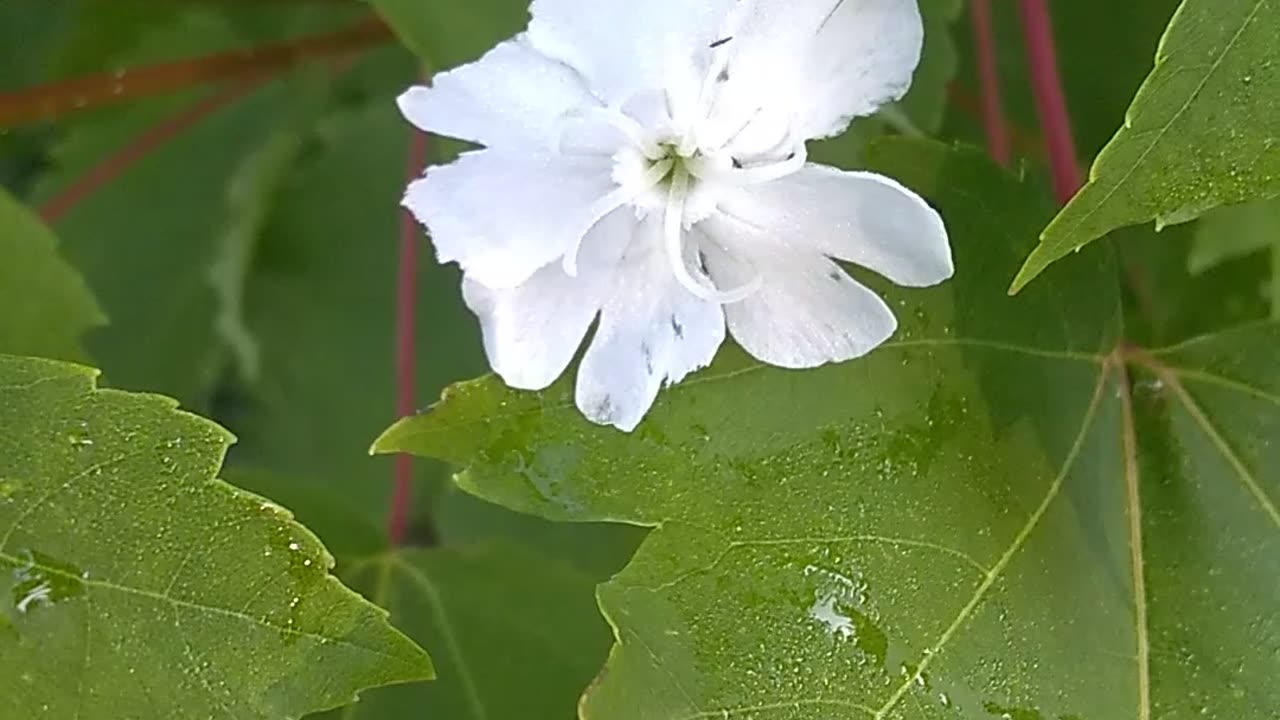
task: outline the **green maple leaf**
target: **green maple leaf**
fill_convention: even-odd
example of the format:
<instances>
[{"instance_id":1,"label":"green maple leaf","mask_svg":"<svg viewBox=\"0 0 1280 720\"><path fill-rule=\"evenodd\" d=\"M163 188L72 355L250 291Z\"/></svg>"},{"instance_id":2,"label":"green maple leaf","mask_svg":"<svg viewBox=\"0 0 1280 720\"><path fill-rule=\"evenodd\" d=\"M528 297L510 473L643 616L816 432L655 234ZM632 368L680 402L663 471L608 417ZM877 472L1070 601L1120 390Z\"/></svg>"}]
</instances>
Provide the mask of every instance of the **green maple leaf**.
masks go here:
<instances>
[{"instance_id":1,"label":"green maple leaf","mask_svg":"<svg viewBox=\"0 0 1280 720\"><path fill-rule=\"evenodd\" d=\"M1017 274L1012 290L1019 290L1055 261L1118 228L1153 220L1160 226L1189 221L1218 206L1280 195L1280 144L1275 141L1275 119L1280 112L1280 56L1273 38L1280 25L1280 4L1272 0L1186 0L1175 14L1157 53L1156 66L1133 101L1123 127L1096 160L1087 185L1045 229L1038 246Z\"/></svg>"},{"instance_id":2,"label":"green maple leaf","mask_svg":"<svg viewBox=\"0 0 1280 720\"><path fill-rule=\"evenodd\" d=\"M356 691L373 686L429 678L433 672L426 654L387 623L385 613L345 588L328 573L333 561L318 540L276 504L233 488L214 477L231 437L213 423L176 411L170 399L94 388L94 370L50 361L0 356L0 565L0 716L76 718L290 718L353 701Z\"/></svg>"}]
</instances>

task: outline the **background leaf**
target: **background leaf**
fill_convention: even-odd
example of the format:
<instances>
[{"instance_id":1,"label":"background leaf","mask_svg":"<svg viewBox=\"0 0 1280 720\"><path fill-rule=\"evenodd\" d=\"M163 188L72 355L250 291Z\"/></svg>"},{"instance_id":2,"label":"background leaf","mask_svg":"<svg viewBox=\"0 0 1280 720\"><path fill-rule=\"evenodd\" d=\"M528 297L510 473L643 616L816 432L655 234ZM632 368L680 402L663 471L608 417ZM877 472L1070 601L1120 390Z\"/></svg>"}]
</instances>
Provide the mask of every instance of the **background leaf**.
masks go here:
<instances>
[{"instance_id":1,"label":"background leaf","mask_svg":"<svg viewBox=\"0 0 1280 720\"><path fill-rule=\"evenodd\" d=\"M1264 293L1270 303L1272 317L1280 320L1280 201L1275 199L1219 209L1208 213L1198 225L1188 260L1189 269L1193 274L1200 275L1231 260L1253 256L1253 262L1265 266L1265 258L1269 258L1271 270L1270 289Z\"/></svg>"},{"instance_id":2,"label":"background leaf","mask_svg":"<svg viewBox=\"0 0 1280 720\"><path fill-rule=\"evenodd\" d=\"M911 120L915 128L929 134L935 133L942 125L947 108L948 88L956 73L957 53L951 30L963 8L963 0L922 0L920 9L925 25L925 41L920 64L913 75L911 92L896 106Z\"/></svg>"},{"instance_id":3,"label":"background leaf","mask_svg":"<svg viewBox=\"0 0 1280 720\"><path fill-rule=\"evenodd\" d=\"M1193 244L1188 259L1188 269L1195 274L1202 273L1227 261L1269 250L1280 242L1280 201L1271 200L1224 208L1208 213L1197 227Z\"/></svg>"},{"instance_id":4,"label":"background leaf","mask_svg":"<svg viewBox=\"0 0 1280 720\"><path fill-rule=\"evenodd\" d=\"M432 671L426 655L387 624L383 613L349 591L327 573L333 562L319 542L277 505L231 488L214 477L231 437L210 422L178 412L167 398L94 389L94 371L48 361L0 357L0 516L0 709L5 717L194 718L213 714L277 720L351 701L355 692L370 686L426 678Z\"/></svg>"},{"instance_id":5,"label":"background leaf","mask_svg":"<svg viewBox=\"0 0 1280 720\"><path fill-rule=\"evenodd\" d=\"M513 393L488 380L460 386L432 413L397 424L377 445L382 450L412 450L467 466L459 481L468 490L515 508L561 519L621 518L656 526L626 569L599 591L619 640L606 671L584 702L584 717L947 718L1139 718L1204 713L1224 717L1264 718L1280 710L1280 698L1268 679L1280 671L1273 641L1274 594L1266 590L1280 556L1271 443L1277 377L1267 355L1276 327L1260 326L1153 357L1122 344L1117 269L1105 251L1078 257L1015 300L1004 298L997 278L1018 263L1015 239L1048 215L1033 188L1018 187L973 154L895 141L873 147L871 166L925 193L949 220L959 273L941 289L888 293L904 325L898 337L864 360L802 373L762 367L735 352L665 394L634 436L594 427L577 417L567 382L541 394ZM1132 403L1124 368L1130 362L1140 373ZM1143 404L1151 396L1166 408L1164 424ZM1228 517L1239 517L1238 533L1221 534Z\"/></svg>"},{"instance_id":6,"label":"background leaf","mask_svg":"<svg viewBox=\"0 0 1280 720\"><path fill-rule=\"evenodd\" d=\"M1280 190L1280 147L1275 140L1272 120L1280 111L1280 58L1271 37L1280 23L1280 6L1271 0L1185 0L1171 23L1157 54L1155 70L1143 85L1127 115L1124 127L1098 157L1087 184L1043 233L1039 247L1030 256L1013 284L1017 291L1052 262L1119 227L1155 219L1160 226L1185 222L1216 206L1275 196Z\"/></svg>"},{"instance_id":7,"label":"background leaf","mask_svg":"<svg viewBox=\"0 0 1280 720\"><path fill-rule=\"evenodd\" d=\"M453 2L423 3L416 0L366 0L393 29L406 47L416 54L432 73L442 71L462 63L475 60L499 42L517 34L525 27L528 17L528 3L523 0L473 0L465 5Z\"/></svg>"},{"instance_id":8,"label":"background leaf","mask_svg":"<svg viewBox=\"0 0 1280 720\"><path fill-rule=\"evenodd\" d=\"M80 338L87 329L104 324L106 320L80 275L59 256L55 236L34 214L0 188L0 259L0 330L0 352L37 355L70 360L83 359Z\"/></svg>"},{"instance_id":9,"label":"background leaf","mask_svg":"<svg viewBox=\"0 0 1280 720\"><path fill-rule=\"evenodd\" d=\"M338 717L374 719L425 716L467 720L495 718L562 719L573 717L578 695L599 669L609 648L610 634L595 608L592 576L532 551L507 544L487 544L468 549L394 551L348 567L350 580L387 609L402 628L435 649L439 681L426 685L390 688L344 710Z\"/></svg>"},{"instance_id":10,"label":"background leaf","mask_svg":"<svg viewBox=\"0 0 1280 720\"><path fill-rule=\"evenodd\" d=\"M62 239L65 254L82 273L112 319L111 326L88 337L87 346L113 386L163 392L196 409L207 409L212 387L226 364L226 351L215 325L220 309L210 271L220 254L231 211L227 188L243 157L292 116L289 105L294 99L287 86L275 85L251 91L246 85L242 102L219 107L181 134L140 157L111 182L76 203L53 223ZM103 111L78 123L59 142L35 192L34 204L43 205L57 199L110 158L208 97L201 91ZM172 56L196 46L222 49L242 40L229 20L209 10L194 9L181 14L172 24L152 29L129 57ZM165 339L165 353L155 353L149 339Z\"/></svg>"},{"instance_id":11,"label":"background leaf","mask_svg":"<svg viewBox=\"0 0 1280 720\"><path fill-rule=\"evenodd\" d=\"M1166 346L1265 319L1270 315L1266 289L1270 279L1270 267L1256 255L1225 261L1211 268L1192 274L1187 261L1201 225L1211 218L1195 223L1177 226L1157 232L1151 226L1136 226L1118 231L1111 237L1124 268L1126 323L1126 336L1129 341L1148 348Z\"/></svg>"}]
</instances>

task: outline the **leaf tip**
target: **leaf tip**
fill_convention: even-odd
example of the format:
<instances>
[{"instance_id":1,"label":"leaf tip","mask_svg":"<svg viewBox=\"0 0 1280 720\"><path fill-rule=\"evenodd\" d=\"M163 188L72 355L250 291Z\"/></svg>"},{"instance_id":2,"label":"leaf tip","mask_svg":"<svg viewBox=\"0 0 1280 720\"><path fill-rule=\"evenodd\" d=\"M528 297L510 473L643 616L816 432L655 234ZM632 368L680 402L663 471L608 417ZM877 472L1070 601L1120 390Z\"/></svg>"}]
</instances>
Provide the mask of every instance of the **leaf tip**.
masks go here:
<instances>
[{"instance_id":1,"label":"leaf tip","mask_svg":"<svg viewBox=\"0 0 1280 720\"><path fill-rule=\"evenodd\" d=\"M396 453L403 450L398 441L402 429L409 418L401 418L381 433L372 443L368 451L370 456Z\"/></svg>"},{"instance_id":2,"label":"leaf tip","mask_svg":"<svg viewBox=\"0 0 1280 720\"><path fill-rule=\"evenodd\" d=\"M1022 268L1017 274L1011 283L1007 291L1008 296L1012 297L1018 295L1040 272L1040 270L1032 267L1032 262L1035 256L1034 253Z\"/></svg>"}]
</instances>

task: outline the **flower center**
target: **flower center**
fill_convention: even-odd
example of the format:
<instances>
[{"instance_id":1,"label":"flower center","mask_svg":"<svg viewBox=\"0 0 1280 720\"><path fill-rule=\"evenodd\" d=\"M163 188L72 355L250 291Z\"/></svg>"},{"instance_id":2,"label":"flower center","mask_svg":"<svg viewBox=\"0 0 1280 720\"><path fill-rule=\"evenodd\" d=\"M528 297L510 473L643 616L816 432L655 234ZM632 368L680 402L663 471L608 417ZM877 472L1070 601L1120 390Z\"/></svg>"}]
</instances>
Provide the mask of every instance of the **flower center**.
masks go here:
<instances>
[{"instance_id":1,"label":"flower center","mask_svg":"<svg viewBox=\"0 0 1280 720\"><path fill-rule=\"evenodd\" d=\"M655 212L662 212L660 241L676 280L697 297L720 303L738 302L752 293L759 286L758 278L745 286L727 291L719 289L701 268L696 249L690 254L686 241L689 229L715 212L719 194L727 187L750 185L776 180L799 170L807 162L803 141L786 141L793 150L783 158L748 163L732 156L729 150L700 148L690 132L678 137L668 131L658 135L618 109L594 108L574 114L569 120L587 122L587 138L603 127L622 140L620 147L614 144L612 178L617 187L588 208L587 223L563 257L563 270L571 276L576 276L580 244L589 230L605 216L625 205L633 206L640 220ZM586 141L562 137L562 152L596 154L604 148Z\"/></svg>"}]
</instances>

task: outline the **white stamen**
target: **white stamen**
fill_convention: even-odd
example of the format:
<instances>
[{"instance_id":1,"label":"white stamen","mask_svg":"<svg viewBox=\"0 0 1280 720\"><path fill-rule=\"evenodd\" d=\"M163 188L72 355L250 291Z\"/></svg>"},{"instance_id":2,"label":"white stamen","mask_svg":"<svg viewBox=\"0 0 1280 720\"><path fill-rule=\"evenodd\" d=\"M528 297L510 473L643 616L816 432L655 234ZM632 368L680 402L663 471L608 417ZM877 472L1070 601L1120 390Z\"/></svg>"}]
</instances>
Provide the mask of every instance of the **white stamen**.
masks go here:
<instances>
[{"instance_id":1,"label":"white stamen","mask_svg":"<svg viewBox=\"0 0 1280 720\"><path fill-rule=\"evenodd\" d=\"M565 273L571 277L576 277L578 272L577 261L583 239L600 220L621 206L630 202L659 184L670 172L674 165L674 160L669 159L654 164L645 173L636 184L617 188L588 207L586 213L588 220L580 232L574 232L574 239L562 258L562 267Z\"/></svg>"},{"instance_id":2,"label":"white stamen","mask_svg":"<svg viewBox=\"0 0 1280 720\"><path fill-rule=\"evenodd\" d=\"M727 291L717 290L709 278L704 278L702 283L691 274L684 258L684 226L683 219L688 192L688 173L683 169L679 169L672 180L665 211L663 230L668 259L676 279L682 286L701 299L722 304L739 302L755 292L761 286L761 277L757 277L742 287Z\"/></svg>"},{"instance_id":3,"label":"white stamen","mask_svg":"<svg viewBox=\"0 0 1280 720\"><path fill-rule=\"evenodd\" d=\"M710 117L719 98L719 88L721 75L725 72L729 61L728 41L733 39L729 34L726 41L711 45L711 58L699 90L697 104L693 117L701 119ZM679 135L681 139L677 145L677 152L684 157L692 157L699 144L699 139L697 135L698 123L689 123Z\"/></svg>"},{"instance_id":4,"label":"white stamen","mask_svg":"<svg viewBox=\"0 0 1280 720\"><path fill-rule=\"evenodd\" d=\"M690 171L699 178L704 180L735 185L749 185L771 182L790 175L802 169L807 164L807 149L803 143L796 143L790 156L783 160L744 168L729 168L717 167L709 163L690 163Z\"/></svg>"}]
</instances>

